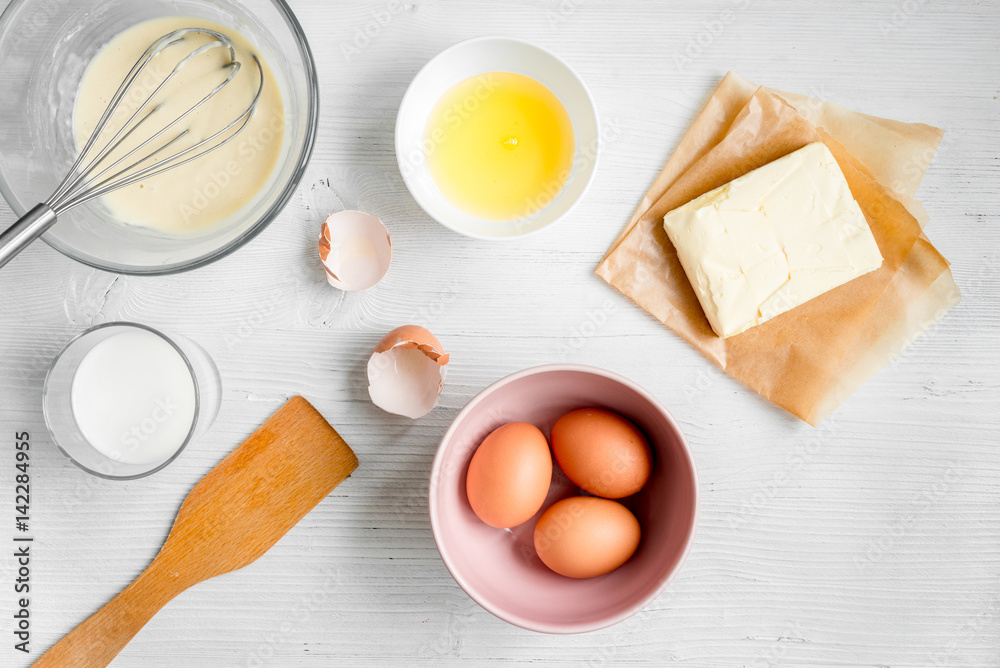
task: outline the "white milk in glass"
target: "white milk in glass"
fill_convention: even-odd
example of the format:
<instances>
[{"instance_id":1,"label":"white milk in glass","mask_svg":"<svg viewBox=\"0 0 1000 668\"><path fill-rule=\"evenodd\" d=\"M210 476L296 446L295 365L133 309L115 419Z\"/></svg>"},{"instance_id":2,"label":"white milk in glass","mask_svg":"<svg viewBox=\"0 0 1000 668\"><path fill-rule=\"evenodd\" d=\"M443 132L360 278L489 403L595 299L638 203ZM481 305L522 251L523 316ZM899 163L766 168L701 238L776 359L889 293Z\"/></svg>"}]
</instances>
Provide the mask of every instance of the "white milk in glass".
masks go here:
<instances>
[{"instance_id":1,"label":"white milk in glass","mask_svg":"<svg viewBox=\"0 0 1000 668\"><path fill-rule=\"evenodd\" d=\"M182 446L191 429L196 411L196 393L194 379L185 360L172 345L152 332L141 328L115 334L100 342L84 356L73 378L71 389L71 402L75 420L82 434L93 447L114 461L133 464L156 464L167 460Z\"/></svg>"}]
</instances>

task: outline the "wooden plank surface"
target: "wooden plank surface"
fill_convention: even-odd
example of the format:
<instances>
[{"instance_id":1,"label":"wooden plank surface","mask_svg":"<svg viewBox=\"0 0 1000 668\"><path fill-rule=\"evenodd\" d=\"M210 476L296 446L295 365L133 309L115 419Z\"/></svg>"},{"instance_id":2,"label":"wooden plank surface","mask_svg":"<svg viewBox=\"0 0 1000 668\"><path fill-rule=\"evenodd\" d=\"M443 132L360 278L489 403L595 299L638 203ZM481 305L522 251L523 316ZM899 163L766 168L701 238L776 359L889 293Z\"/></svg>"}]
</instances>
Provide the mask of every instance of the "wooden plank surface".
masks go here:
<instances>
[{"instance_id":1,"label":"wooden plank surface","mask_svg":"<svg viewBox=\"0 0 1000 668\"><path fill-rule=\"evenodd\" d=\"M118 276L87 269L38 244L0 272L0 489L4 490L1 537L13 543L14 433L31 432L32 464L31 656L13 650L13 549L0 549L0 665L24 666L141 573L163 542L178 506L195 482L290 396L303 393L327 417L359 455L361 467L256 564L190 589L168 605L119 656L116 666L624 665L1000 665L1000 100L1000 3L909 0L878 2L575 0L493 2L431 0L405 3L358 54L343 50L389 6L384 2L291 0L318 60L323 100L321 130L312 162L297 195L277 221L240 252L202 270L161 279ZM927 234L950 261L963 295L963 302L816 430L781 412L711 366L692 349L595 277L592 270L716 83L730 69L768 86L830 98L858 111L946 128L946 139L918 193L932 218ZM436 445L456 412L488 383L524 367L558 361L594 364L622 373L650 389L673 411L692 443L702 483L699 535L686 565L670 589L641 614L605 631L568 637L538 635L510 626L481 609L454 583L437 554L426 517L427 476ZM461 238L428 219L404 188L393 154L394 115L408 82L430 57L459 39L499 33L536 41L566 59L590 86L611 136L587 198L561 226L527 241L498 245ZM134 320L185 334L208 349L224 376L223 406L213 429L170 467L146 480L117 483L90 478L63 458L44 433L39 397L47 363L70 337L96 322ZM364 363L381 334L407 321L425 324L437 334L453 359L441 407L417 423L380 413L367 399ZM346 295L328 287L313 255L322 212L338 203L377 214L390 226L396 253L389 276L370 292ZM0 225L14 222L2 205Z\"/></svg>"}]
</instances>

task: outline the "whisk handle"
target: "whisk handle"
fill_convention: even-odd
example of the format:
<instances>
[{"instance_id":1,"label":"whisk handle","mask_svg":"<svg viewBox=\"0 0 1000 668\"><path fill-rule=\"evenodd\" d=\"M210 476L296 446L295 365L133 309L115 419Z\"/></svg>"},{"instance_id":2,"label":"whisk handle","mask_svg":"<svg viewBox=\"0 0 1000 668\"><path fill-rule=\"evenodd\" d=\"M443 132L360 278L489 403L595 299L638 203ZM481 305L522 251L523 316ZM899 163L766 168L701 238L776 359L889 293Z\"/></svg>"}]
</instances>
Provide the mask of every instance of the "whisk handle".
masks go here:
<instances>
[{"instance_id":1,"label":"whisk handle","mask_svg":"<svg viewBox=\"0 0 1000 668\"><path fill-rule=\"evenodd\" d=\"M29 211L5 231L0 234L0 269L29 244L39 237L55 223L57 218L56 214L47 204L39 204Z\"/></svg>"}]
</instances>

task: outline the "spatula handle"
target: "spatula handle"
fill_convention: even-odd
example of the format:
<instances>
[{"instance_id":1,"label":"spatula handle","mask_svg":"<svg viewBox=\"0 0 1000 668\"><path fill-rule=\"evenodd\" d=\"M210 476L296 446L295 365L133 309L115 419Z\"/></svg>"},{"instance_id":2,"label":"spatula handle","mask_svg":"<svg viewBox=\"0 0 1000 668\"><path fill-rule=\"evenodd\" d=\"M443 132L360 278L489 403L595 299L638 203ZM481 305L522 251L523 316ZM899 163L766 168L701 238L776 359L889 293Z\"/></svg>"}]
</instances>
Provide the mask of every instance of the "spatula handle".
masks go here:
<instances>
[{"instance_id":1,"label":"spatula handle","mask_svg":"<svg viewBox=\"0 0 1000 668\"><path fill-rule=\"evenodd\" d=\"M76 668L104 668L115 658L126 645L161 608L192 583L181 583L178 574L159 560L154 560L146 570L130 585L53 646L33 664L34 668L63 668L69 666Z\"/></svg>"}]
</instances>

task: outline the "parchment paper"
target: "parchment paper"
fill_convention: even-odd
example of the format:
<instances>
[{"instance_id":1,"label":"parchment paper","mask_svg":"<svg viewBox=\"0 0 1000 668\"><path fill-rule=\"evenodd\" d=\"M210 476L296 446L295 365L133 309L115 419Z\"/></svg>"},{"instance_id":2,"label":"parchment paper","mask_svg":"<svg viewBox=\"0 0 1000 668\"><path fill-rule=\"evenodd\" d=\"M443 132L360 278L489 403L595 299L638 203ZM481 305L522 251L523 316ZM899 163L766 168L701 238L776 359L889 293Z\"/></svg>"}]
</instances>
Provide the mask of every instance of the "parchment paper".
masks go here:
<instances>
[{"instance_id":1,"label":"parchment paper","mask_svg":"<svg viewBox=\"0 0 1000 668\"><path fill-rule=\"evenodd\" d=\"M901 123L858 114L832 103L756 87L731 72L720 84L598 268L597 274L683 337L726 372L766 398L815 425L959 300L947 263L920 232L926 213L913 196L943 133L926 125ZM733 338L723 339L713 333L662 226L662 215L683 203L817 139L825 142L837 160L869 223L884 258L883 267ZM857 156L865 155L872 164L863 163Z\"/></svg>"}]
</instances>

